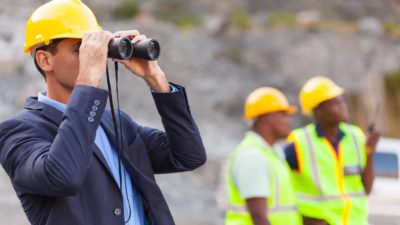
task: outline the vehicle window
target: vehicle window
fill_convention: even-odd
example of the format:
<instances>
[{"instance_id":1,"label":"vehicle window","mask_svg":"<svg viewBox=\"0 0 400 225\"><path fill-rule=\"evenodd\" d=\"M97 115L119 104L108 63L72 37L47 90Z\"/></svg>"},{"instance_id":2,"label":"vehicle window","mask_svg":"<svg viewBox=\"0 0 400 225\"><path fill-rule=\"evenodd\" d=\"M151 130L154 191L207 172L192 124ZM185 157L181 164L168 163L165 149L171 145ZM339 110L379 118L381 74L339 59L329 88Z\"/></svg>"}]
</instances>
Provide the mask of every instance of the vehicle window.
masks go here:
<instances>
[{"instance_id":1,"label":"vehicle window","mask_svg":"<svg viewBox=\"0 0 400 225\"><path fill-rule=\"evenodd\" d=\"M374 170L376 177L381 177L398 178L399 176L398 170L399 171L398 159L397 155L392 153L388 153L376 152L374 155Z\"/></svg>"}]
</instances>

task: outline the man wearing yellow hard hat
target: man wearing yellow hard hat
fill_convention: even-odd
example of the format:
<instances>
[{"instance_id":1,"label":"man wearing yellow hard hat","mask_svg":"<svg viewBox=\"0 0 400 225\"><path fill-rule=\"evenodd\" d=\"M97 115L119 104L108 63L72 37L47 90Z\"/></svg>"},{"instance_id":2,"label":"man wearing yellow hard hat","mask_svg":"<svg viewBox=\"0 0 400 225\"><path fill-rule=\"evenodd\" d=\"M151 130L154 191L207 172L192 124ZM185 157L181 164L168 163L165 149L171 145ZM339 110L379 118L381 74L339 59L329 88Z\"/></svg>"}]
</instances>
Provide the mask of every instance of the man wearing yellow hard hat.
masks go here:
<instances>
[{"instance_id":1,"label":"man wearing yellow hard hat","mask_svg":"<svg viewBox=\"0 0 400 225\"><path fill-rule=\"evenodd\" d=\"M245 104L244 120L253 120L253 125L239 145L232 153L229 157L227 163L227 180L229 205L226 211L225 225L302 225L301 217L297 210L294 190L290 178L290 170L285 160L279 157L279 153L272 147L279 139L286 138L290 131L291 127L290 115L296 112L296 108L288 103L287 99L281 92L274 88L269 87L265 87L254 90L248 97Z\"/></svg>"},{"instance_id":2,"label":"man wearing yellow hard hat","mask_svg":"<svg viewBox=\"0 0 400 225\"><path fill-rule=\"evenodd\" d=\"M373 172L372 157L380 135L379 131L372 129L366 139L361 129L348 123L349 116L346 104L343 97L344 90L327 77L317 76L307 81L300 91L300 101L303 113L313 117L315 122L293 131L288 138L292 143L286 147L285 154L292 171L292 180L297 193L299 210L303 216L305 225L367 225L368 208L367 195L371 190L373 182Z\"/></svg>"},{"instance_id":3,"label":"man wearing yellow hard hat","mask_svg":"<svg viewBox=\"0 0 400 225\"><path fill-rule=\"evenodd\" d=\"M165 74L156 61L134 58L119 61L133 74L143 78L148 85L165 128L165 132L137 124L127 114L114 110L110 101L111 110L106 109L107 99L111 94L99 86L106 71L108 45L115 36L124 37L133 43L147 39L136 30L118 32L113 34L108 31L102 31L92 11L79 0L53 0L37 8L26 23L26 39L24 49L26 53L30 53L39 71L46 79L46 90L41 92L37 96L28 98L23 110L0 124L0 162L9 176L31 225L173 225L174 221L161 191L154 178L154 173L168 173L192 170L203 164L206 159L204 147L197 127L191 115L184 87L168 83Z\"/></svg>"}]
</instances>

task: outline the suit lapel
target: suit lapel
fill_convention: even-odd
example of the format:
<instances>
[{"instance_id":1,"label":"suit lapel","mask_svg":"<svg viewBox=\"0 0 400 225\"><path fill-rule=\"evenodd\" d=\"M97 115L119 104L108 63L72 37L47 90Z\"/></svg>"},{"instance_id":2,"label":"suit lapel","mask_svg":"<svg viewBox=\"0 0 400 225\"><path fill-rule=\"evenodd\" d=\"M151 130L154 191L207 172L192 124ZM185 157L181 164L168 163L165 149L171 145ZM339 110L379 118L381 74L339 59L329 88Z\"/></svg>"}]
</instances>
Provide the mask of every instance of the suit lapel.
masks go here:
<instances>
[{"instance_id":1,"label":"suit lapel","mask_svg":"<svg viewBox=\"0 0 400 225\"><path fill-rule=\"evenodd\" d=\"M94 144L93 151L94 154L99 160L105 168L111 177L113 177L113 175L110 168L109 167L107 162L104 157L102 153L96 144Z\"/></svg>"},{"instance_id":2,"label":"suit lapel","mask_svg":"<svg viewBox=\"0 0 400 225\"><path fill-rule=\"evenodd\" d=\"M131 177L131 180L133 184L142 195L145 195L146 191L147 190L142 190L144 184L149 181L143 181L147 179L148 179L137 167L130 159L129 161L128 152L128 147L126 137L127 133L124 133L124 129L122 129L123 133L122 132L123 138L122 137L123 155L123 160L125 168L128 172L128 173ZM108 110L103 115L102 121L101 123L104 130L109 140L116 150L116 138L114 130L114 127L111 115Z\"/></svg>"},{"instance_id":3,"label":"suit lapel","mask_svg":"<svg viewBox=\"0 0 400 225\"><path fill-rule=\"evenodd\" d=\"M102 118L101 124L105 132L108 139L113 147L117 150L116 136L115 133L114 125L112 120L111 113L108 112L110 111L105 111ZM124 150L126 147L126 141L123 137L123 144ZM117 123L119 127L118 120L117 122ZM120 131L118 128L118 132Z\"/></svg>"},{"instance_id":4,"label":"suit lapel","mask_svg":"<svg viewBox=\"0 0 400 225\"><path fill-rule=\"evenodd\" d=\"M162 195L160 190L158 186L154 185L151 180L142 173L130 159L129 161L128 152L128 147L126 137L127 133L123 131L122 135L123 149L123 159L125 168L130 176L132 183L140 195L143 203L144 209L149 219L152 220L152 216L149 215L151 201L153 193L158 193ZM104 112L101 124L109 140L116 150L116 140L115 131L113 123L111 114L108 110Z\"/></svg>"}]
</instances>

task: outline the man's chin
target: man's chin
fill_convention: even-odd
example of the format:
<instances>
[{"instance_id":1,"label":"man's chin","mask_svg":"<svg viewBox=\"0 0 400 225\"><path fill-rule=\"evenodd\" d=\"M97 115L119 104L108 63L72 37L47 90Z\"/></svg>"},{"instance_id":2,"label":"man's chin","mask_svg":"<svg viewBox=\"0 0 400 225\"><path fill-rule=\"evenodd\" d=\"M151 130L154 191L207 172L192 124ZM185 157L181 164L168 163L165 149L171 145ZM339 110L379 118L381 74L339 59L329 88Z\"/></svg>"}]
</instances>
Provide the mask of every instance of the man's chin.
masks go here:
<instances>
[{"instance_id":1,"label":"man's chin","mask_svg":"<svg viewBox=\"0 0 400 225\"><path fill-rule=\"evenodd\" d=\"M339 124L341 122L347 123L351 120L347 117L343 118L342 118L338 120Z\"/></svg>"}]
</instances>

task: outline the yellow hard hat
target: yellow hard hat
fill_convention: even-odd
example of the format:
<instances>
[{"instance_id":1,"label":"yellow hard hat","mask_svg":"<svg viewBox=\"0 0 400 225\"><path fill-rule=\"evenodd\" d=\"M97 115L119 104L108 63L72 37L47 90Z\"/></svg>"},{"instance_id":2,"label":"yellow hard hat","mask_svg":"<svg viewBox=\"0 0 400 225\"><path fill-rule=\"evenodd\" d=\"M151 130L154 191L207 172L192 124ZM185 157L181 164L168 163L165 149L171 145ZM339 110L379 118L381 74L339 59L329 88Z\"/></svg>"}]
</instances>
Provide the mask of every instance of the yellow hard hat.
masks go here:
<instances>
[{"instance_id":1,"label":"yellow hard hat","mask_svg":"<svg viewBox=\"0 0 400 225\"><path fill-rule=\"evenodd\" d=\"M246 120L249 120L263 114L280 111L285 111L290 114L294 114L297 110L295 106L290 105L286 97L278 90L274 88L268 87L263 87L255 90L248 96L245 103L244 114L243 118Z\"/></svg>"},{"instance_id":2,"label":"yellow hard hat","mask_svg":"<svg viewBox=\"0 0 400 225\"><path fill-rule=\"evenodd\" d=\"M96 18L92 11L84 4L79 0L53 0L36 9L27 21L25 37L24 52L31 53L32 47L42 44L47 45L54 39L63 38L82 38L84 33L88 31L101 30Z\"/></svg>"},{"instance_id":3,"label":"yellow hard hat","mask_svg":"<svg viewBox=\"0 0 400 225\"><path fill-rule=\"evenodd\" d=\"M303 113L306 115L309 115L313 109L323 102L332 99L341 95L344 93L344 89L336 85L333 81L326 77L322 76L316 76L307 81L305 85L301 89L299 98Z\"/></svg>"}]
</instances>

